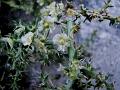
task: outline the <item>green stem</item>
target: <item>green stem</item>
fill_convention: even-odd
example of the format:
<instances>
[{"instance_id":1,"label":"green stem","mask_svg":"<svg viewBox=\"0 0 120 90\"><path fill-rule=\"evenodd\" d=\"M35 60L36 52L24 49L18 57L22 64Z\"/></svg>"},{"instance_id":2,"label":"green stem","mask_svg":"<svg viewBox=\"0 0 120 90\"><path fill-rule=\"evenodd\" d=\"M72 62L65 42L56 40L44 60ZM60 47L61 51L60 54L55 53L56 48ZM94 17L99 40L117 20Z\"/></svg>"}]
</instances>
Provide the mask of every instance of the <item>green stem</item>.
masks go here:
<instances>
[{"instance_id":1,"label":"green stem","mask_svg":"<svg viewBox=\"0 0 120 90\"><path fill-rule=\"evenodd\" d=\"M67 32L69 39L70 37L70 44L69 42L70 46L68 48L69 60L72 61L74 57L75 52L74 43L73 36L72 27L73 25L72 18L69 18L67 22L68 34Z\"/></svg>"}]
</instances>

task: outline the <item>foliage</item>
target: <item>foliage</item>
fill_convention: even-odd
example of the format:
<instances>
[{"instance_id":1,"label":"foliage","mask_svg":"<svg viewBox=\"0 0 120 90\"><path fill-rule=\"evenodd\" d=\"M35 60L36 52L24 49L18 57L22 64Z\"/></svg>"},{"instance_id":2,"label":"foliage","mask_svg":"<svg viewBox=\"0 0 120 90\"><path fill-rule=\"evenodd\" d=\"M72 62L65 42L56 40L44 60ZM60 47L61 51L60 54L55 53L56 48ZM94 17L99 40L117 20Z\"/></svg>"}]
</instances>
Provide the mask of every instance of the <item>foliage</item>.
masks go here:
<instances>
[{"instance_id":1,"label":"foliage","mask_svg":"<svg viewBox=\"0 0 120 90\"><path fill-rule=\"evenodd\" d=\"M96 73L96 72L92 66L86 59L87 55L85 54L87 53L84 47L84 44L78 45L75 43L74 36L80 29L80 24L82 21L81 16L84 16L85 20L83 22L87 20L91 22L94 19L98 19L100 22L106 19L110 21L110 25L112 25L120 22L120 18L118 17L113 17L107 13L107 8L111 7L110 2L110 0L108 0L105 4L103 8L99 10L93 10L91 11L87 9L83 6L80 6L80 8L76 9L73 7L72 3L68 2L67 3L66 5L61 2L61 3L52 2L52 0L41 0L33 1L21 0L15 1L17 0L4 1L2 0L2 2L7 4L14 9L21 9L27 12L28 13L35 13L37 12L36 21L26 25L21 22L15 25L14 33L9 34L5 37L0 37L0 52L5 54L8 58L5 64L8 67L5 67L5 71L2 73L2 77L0 82L0 88L2 89L9 87L13 90L24 90L22 86L20 85L23 73L24 73L27 66L29 64L32 62L36 62L37 60L42 64L40 65L46 66L54 62L60 63L60 68L59 66L58 70L63 72L63 73L67 78L66 82L63 86L55 87L53 87L55 86L49 83L53 82L48 79L49 75L46 75L44 70L40 76L40 78L41 82L38 87L42 88L45 90L77 90L81 89L82 90L86 90L89 88L95 88L93 89L100 88L105 88L108 90L114 90L113 83L108 83L107 80L109 78L101 73ZM57 29L58 25L60 27L59 32L60 33L58 33L52 37L51 36ZM5 78L11 80L4 85L1 84L4 80ZM6 77L4 73L8 73ZM90 37L92 38L88 41L91 41L93 37ZM39 11L35 11L38 9Z\"/></svg>"}]
</instances>

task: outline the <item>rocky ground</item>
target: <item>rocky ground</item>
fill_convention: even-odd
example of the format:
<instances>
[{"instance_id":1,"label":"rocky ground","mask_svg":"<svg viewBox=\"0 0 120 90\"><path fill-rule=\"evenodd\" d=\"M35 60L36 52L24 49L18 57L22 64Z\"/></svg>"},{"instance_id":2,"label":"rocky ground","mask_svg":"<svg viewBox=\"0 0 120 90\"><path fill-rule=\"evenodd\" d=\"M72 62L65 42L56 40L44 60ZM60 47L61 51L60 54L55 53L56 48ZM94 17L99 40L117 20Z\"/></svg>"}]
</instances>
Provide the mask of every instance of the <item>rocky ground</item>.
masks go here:
<instances>
[{"instance_id":1,"label":"rocky ground","mask_svg":"<svg viewBox=\"0 0 120 90\"><path fill-rule=\"evenodd\" d=\"M109 21L105 21L100 23L101 22L95 21L91 22L93 23L88 22L81 24L82 28L80 32L82 40L83 39L87 38L90 34L91 33L95 30L97 30L97 35L94 43L91 44L89 48L92 54L92 63L95 68L100 70L101 71L105 73L107 73L111 76L112 76L111 80L114 81L115 81L115 90L119 90L120 88L120 57L120 25L117 25L109 26ZM84 2L86 7L93 9L93 8L97 8L101 7L104 3L104 0L85 0ZM109 11L113 16L120 16L120 0L112 0L112 5L115 7L110 8Z\"/></svg>"}]
</instances>

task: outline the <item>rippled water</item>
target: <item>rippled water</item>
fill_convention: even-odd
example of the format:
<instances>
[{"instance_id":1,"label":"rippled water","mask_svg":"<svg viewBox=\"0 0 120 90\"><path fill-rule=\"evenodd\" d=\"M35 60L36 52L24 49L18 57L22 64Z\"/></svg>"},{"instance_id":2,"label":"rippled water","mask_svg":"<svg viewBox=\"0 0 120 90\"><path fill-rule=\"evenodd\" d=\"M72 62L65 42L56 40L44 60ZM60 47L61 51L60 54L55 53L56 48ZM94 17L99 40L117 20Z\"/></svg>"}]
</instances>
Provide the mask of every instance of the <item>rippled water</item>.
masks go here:
<instances>
[{"instance_id":1,"label":"rippled water","mask_svg":"<svg viewBox=\"0 0 120 90\"><path fill-rule=\"evenodd\" d=\"M103 72L112 75L112 81L115 81L115 88L116 90L120 90L120 59L120 25L109 26L109 21L106 20L106 21L101 22L101 23L97 21L93 21L91 24L90 22L82 23L82 25L80 33L82 38L84 39L88 37L94 30L97 30L97 36L94 43L91 44L90 49L91 52L93 56L92 57L93 66ZM97 9L103 6L105 0L83 0L86 7L90 9ZM111 4L115 7L110 8L108 11L114 16L120 16L120 0L112 0L112 2Z\"/></svg>"}]
</instances>

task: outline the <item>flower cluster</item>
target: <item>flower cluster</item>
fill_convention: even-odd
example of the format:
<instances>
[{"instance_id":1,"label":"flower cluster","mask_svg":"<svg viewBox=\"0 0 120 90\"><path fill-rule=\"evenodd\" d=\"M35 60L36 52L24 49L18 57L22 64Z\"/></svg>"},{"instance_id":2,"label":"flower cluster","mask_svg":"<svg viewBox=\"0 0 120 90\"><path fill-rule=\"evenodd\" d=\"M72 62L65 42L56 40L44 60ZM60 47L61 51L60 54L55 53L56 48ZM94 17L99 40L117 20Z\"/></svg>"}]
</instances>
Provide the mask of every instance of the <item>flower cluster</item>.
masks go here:
<instances>
[{"instance_id":1,"label":"flower cluster","mask_svg":"<svg viewBox=\"0 0 120 90\"><path fill-rule=\"evenodd\" d=\"M46 31L50 30L51 33L55 28L55 24L54 23L58 21L58 15L62 14L64 9L64 5L65 4L61 3L52 2L51 4L47 6L42 8L40 11L41 15L41 19L38 23L37 28L37 33L41 32L42 31Z\"/></svg>"}]
</instances>

